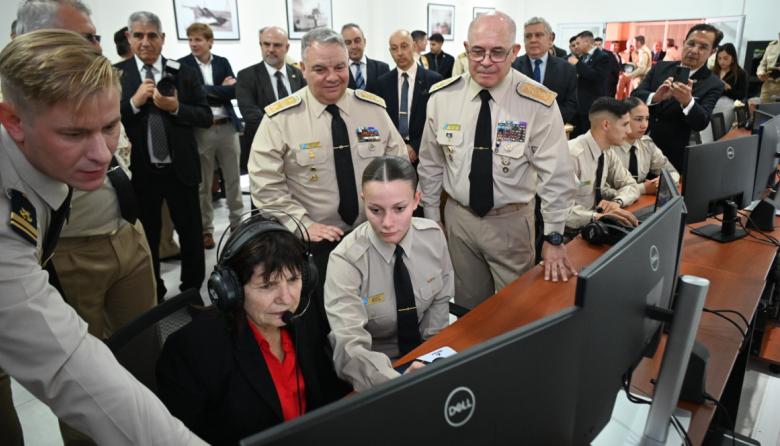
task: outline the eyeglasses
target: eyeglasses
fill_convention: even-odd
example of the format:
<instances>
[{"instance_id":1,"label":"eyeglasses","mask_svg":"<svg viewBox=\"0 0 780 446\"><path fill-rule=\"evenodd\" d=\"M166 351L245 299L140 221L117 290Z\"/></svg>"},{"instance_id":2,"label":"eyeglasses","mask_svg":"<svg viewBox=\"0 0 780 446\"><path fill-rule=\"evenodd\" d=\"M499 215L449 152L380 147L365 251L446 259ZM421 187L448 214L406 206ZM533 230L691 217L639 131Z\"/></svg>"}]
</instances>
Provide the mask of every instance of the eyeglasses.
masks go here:
<instances>
[{"instance_id":1,"label":"eyeglasses","mask_svg":"<svg viewBox=\"0 0 780 446\"><path fill-rule=\"evenodd\" d=\"M99 35L88 33L81 33L82 36L87 40L93 43L100 43L101 41L101 36Z\"/></svg>"},{"instance_id":2,"label":"eyeglasses","mask_svg":"<svg viewBox=\"0 0 780 446\"><path fill-rule=\"evenodd\" d=\"M470 60L477 62L483 61L485 57L489 55L489 60L495 63L500 63L505 61L509 55L511 51L509 49L501 48L494 48L489 51L489 54L484 48L470 48L468 51L468 56Z\"/></svg>"}]
</instances>

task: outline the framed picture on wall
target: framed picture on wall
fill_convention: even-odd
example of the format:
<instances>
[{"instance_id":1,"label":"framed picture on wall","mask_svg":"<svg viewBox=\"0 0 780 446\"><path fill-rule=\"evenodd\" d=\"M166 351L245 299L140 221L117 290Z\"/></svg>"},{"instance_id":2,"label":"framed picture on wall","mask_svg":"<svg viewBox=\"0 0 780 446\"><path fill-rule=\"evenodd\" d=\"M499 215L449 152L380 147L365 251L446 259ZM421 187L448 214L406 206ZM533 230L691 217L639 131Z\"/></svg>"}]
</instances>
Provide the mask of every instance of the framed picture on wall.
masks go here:
<instances>
[{"instance_id":1,"label":"framed picture on wall","mask_svg":"<svg viewBox=\"0 0 780 446\"><path fill-rule=\"evenodd\" d=\"M301 39L305 33L313 29L321 27L332 28L332 0L286 0L288 34L290 39Z\"/></svg>"},{"instance_id":2,"label":"framed picture on wall","mask_svg":"<svg viewBox=\"0 0 780 446\"><path fill-rule=\"evenodd\" d=\"M178 40L187 40L187 28L193 23L202 23L207 24L212 28L215 40L240 40L240 34L238 18L237 0L173 0Z\"/></svg>"},{"instance_id":3,"label":"framed picture on wall","mask_svg":"<svg viewBox=\"0 0 780 446\"><path fill-rule=\"evenodd\" d=\"M483 7L473 7L473 17L471 18L475 19L479 16L483 14L489 13L495 11L495 8Z\"/></svg>"},{"instance_id":4,"label":"framed picture on wall","mask_svg":"<svg viewBox=\"0 0 780 446\"><path fill-rule=\"evenodd\" d=\"M454 22L455 6L451 5L433 4L429 3L427 13L428 25L427 30L429 36L435 33L440 33L445 40L454 40Z\"/></svg>"}]
</instances>

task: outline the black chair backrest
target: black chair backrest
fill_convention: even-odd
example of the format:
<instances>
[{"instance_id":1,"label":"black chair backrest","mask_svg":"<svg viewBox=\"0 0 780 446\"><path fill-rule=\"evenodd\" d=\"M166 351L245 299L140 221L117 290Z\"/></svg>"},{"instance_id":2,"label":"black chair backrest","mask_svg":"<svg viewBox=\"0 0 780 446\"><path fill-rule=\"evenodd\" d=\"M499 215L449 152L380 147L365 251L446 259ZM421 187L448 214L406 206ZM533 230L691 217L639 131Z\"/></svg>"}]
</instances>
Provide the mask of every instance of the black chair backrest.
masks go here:
<instances>
[{"instance_id":1,"label":"black chair backrest","mask_svg":"<svg viewBox=\"0 0 780 446\"><path fill-rule=\"evenodd\" d=\"M716 142L726 134L726 128L724 115L722 112L718 112L711 115L711 124L713 139Z\"/></svg>"},{"instance_id":2,"label":"black chair backrest","mask_svg":"<svg viewBox=\"0 0 780 446\"><path fill-rule=\"evenodd\" d=\"M124 367L137 379L155 393L157 389L155 374L156 363L164 343L168 336L191 321L193 312L203 305L203 301L197 289L191 289L165 301L137 318L117 331L106 340L106 344L114 354L120 364Z\"/></svg>"}]
</instances>

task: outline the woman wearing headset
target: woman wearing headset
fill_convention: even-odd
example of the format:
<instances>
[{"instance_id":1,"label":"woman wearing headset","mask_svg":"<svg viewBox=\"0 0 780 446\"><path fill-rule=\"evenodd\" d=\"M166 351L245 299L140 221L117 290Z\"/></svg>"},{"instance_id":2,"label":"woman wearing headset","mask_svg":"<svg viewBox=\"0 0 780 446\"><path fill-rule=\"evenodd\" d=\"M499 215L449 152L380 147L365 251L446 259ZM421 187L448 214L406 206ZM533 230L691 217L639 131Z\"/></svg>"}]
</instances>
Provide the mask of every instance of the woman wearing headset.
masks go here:
<instances>
[{"instance_id":1,"label":"woman wearing headset","mask_svg":"<svg viewBox=\"0 0 780 446\"><path fill-rule=\"evenodd\" d=\"M360 391L400 375L391 365L391 361L403 355L446 326L449 320L449 301L454 295L454 274L444 234L436 222L411 216L420 200L415 169L408 160L390 156L381 156L373 160L366 168L362 176L362 190L367 220L348 234L330 255L324 290L325 308L331 328L329 338L334 350L334 361L338 375ZM409 370L417 368L416 362Z\"/></svg>"},{"instance_id":2,"label":"woman wearing headset","mask_svg":"<svg viewBox=\"0 0 780 446\"><path fill-rule=\"evenodd\" d=\"M231 236L209 281L209 292L221 312L220 317L196 320L169 336L157 364L158 395L172 413L210 445L237 444L240 439L336 400L345 394L345 386L335 375L332 363L316 328L315 305L309 306L305 281L311 281L310 273L303 242L277 222L255 216L246 221Z\"/></svg>"}]
</instances>

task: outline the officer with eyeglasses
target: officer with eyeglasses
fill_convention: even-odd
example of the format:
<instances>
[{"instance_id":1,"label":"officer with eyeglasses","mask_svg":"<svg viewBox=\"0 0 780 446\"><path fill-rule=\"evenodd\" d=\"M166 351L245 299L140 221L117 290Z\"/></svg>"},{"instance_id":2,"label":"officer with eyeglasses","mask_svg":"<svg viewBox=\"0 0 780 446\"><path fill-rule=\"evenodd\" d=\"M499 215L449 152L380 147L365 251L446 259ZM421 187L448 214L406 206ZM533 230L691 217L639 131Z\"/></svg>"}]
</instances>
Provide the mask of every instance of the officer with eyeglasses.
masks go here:
<instances>
[{"instance_id":1,"label":"officer with eyeglasses","mask_svg":"<svg viewBox=\"0 0 780 446\"><path fill-rule=\"evenodd\" d=\"M470 75L447 79L433 86L427 109L427 120L421 144L419 171L425 217L444 223L455 272L455 303L471 309L531 268L535 261L534 226L535 195L540 196L545 238L542 250L545 280L564 281L577 274L566 254L562 235L575 190L573 169L555 93L510 67L521 47L515 42L516 24L506 13L496 12L480 16L471 23L465 48L468 54ZM441 189L449 196L442 214L440 210Z\"/></svg>"}]
</instances>

